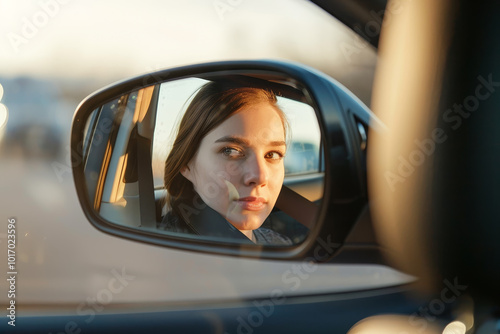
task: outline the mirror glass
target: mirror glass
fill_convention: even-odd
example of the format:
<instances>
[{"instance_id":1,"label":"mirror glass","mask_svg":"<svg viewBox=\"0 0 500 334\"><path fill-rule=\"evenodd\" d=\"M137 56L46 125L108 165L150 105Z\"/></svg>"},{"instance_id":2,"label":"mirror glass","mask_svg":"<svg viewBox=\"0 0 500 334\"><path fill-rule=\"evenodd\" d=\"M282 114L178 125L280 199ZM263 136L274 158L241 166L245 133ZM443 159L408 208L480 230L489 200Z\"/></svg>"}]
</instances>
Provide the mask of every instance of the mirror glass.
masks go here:
<instances>
[{"instance_id":1,"label":"mirror glass","mask_svg":"<svg viewBox=\"0 0 500 334\"><path fill-rule=\"evenodd\" d=\"M289 246L302 242L314 226L316 215L323 196L324 165L320 130L314 108L308 100L307 92L295 81L282 76L246 75L239 74L190 77L163 82L124 94L95 109L86 120L82 143L83 171L89 203L97 214L109 222L128 228L145 230L165 236L200 239L221 242L275 246Z\"/></svg>"}]
</instances>

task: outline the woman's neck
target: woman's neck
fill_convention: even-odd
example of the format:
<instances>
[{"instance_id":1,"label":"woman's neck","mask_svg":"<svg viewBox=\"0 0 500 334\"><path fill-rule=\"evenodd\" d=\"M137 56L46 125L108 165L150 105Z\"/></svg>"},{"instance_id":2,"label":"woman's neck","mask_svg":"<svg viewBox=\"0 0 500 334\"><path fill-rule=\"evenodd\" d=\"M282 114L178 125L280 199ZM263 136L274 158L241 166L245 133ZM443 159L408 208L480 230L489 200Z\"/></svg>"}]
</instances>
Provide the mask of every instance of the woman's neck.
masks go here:
<instances>
[{"instance_id":1,"label":"woman's neck","mask_svg":"<svg viewBox=\"0 0 500 334\"><path fill-rule=\"evenodd\" d=\"M243 234L249 239L253 242L256 243L255 234L254 236L253 230L241 230L239 231Z\"/></svg>"}]
</instances>

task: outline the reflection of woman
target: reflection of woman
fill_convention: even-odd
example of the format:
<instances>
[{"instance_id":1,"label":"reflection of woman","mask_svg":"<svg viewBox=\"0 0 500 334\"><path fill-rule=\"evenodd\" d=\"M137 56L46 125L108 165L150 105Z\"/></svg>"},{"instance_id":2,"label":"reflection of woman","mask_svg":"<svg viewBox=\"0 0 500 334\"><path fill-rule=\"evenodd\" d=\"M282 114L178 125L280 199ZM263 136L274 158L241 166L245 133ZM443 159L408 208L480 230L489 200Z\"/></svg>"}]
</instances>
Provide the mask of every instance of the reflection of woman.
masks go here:
<instances>
[{"instance_id":1,"label":"reflection of woman","mask_svg":"<svg viewBox=\"0 0 500 334\"><path fill-rule=\"evenodd\" d=\"M165 217L159 227L166 230L239 239L243 242L251 242L265 244L291 244L290 239L276 232L260 227L273 208L282 187L284 176L283 158L286 150L286 131L287 123L284 113L278 108L275 94L260 88L241 87L219 82L212 82L203 86L193 99L181 121L178 133L165 164L165 185L168 192L167 203L171 210Z\"/></svg>"}]
</instances>

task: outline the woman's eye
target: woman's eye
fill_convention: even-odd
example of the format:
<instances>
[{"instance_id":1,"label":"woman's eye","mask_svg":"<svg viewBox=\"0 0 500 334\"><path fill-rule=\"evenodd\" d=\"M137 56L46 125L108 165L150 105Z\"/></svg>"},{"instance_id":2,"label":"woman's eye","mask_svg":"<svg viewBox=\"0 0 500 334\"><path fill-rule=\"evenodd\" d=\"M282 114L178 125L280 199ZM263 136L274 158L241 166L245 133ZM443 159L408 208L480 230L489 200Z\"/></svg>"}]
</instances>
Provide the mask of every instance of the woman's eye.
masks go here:
<instances>
[{"instance_id":1,"label":"woman's eye","mask_svg":"<svg viewBox=\"0 0 500 334\"><path fill-rule=\"evenodd\" d=\"M235 148L229 147L224 147L221 151L222 154L227 157L233 158L243 156L243 153L239 150Z\"/></svg>"},{"instance_id":2,"label":"woman's eye","mask_svg":"<svg viewBox=\"0 0 500 334\"><path fill-rule=\"evenodd\" d=\"M284 155L282 153L275 151L274 151L266 154L266 159L268 159L278 161L282 159Z\"/></svg>"}]
</instances>

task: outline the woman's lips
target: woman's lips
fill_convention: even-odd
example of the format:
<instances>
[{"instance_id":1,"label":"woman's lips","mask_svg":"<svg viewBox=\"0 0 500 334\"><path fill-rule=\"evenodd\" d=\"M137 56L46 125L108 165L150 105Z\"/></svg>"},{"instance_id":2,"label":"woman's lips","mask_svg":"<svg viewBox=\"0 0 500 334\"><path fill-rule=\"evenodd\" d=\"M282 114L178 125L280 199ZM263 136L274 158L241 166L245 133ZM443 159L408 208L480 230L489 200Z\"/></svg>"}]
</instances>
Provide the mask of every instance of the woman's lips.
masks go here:
<instances>
[{"instance_id":1,"label":"woman's lips","mask_svg":"<svg viewBox=\"0 0 500 334\"><path fill-rule=\"evenodd\" d=\"M244 209L250 211L258 211L262 210L265 206L266 205L266 201L264 198L260 197L248 196L249 197L239 198L237 201L240 206Z\"/></svg>"}]
</instances>

